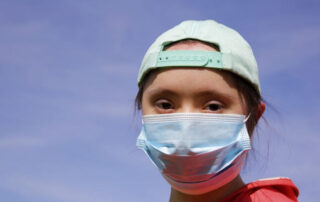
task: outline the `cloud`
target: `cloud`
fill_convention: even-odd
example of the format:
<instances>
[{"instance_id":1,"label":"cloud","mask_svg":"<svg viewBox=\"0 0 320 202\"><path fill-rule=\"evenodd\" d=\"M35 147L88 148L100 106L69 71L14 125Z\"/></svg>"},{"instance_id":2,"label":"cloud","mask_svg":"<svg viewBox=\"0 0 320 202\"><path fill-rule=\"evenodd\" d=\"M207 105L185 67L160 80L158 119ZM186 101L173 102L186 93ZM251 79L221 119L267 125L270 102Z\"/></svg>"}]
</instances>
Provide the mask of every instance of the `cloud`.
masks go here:
<instances>
[{"instance_id":1,"label":"cloud","mask_svg":"<svg viewBox=\"0 0 320 202\"><path fill-rule=\"evenodd\" d=\"M114 200L109 194L108 196L100 194L101 195L96 195L93 190L82 189L76 186L68 185L64 182L59 182L52 180L37 179L36 177L30 177L15 175L10 175L8 176L2 176L2 179L0 183L1 187L25 198L37 199L42 198L51 200L55 200L68 202L72 201L81 202L107 202L120 201L118 200Z\"/></svg>"},{"instance_id":2,"label":"cloud","mask_svg":"<svg viewBox=\"0 0 320 202\"><path fill-rule=\"evenodd\" d=\"M320 43L320 27L315 25L300 25L293 27L273 27L273 29L267 30L263 29L259 34L259 38L264 39L260 41L259 48L256 52L257 57L260 68L263 75L275 74L281 71L285 71L290 70L303 66L307 64L310 65L315 64L318 59L315 59L320 55L320 51L317 45Z\"/></svg>"},{"instance_id":3,"label":"cloud","mask_svg":"<svg viewBox=\"0 0 320 202\"><path fill-rule=\"evenodd\" d=\"M0 137L0 147L1 149L5 149L22 148L22 149L29 148L42 147L48 144L48 140L47 140L42 137L23 136L23 137L10 134L10 136L2 137Z\"/></svg>"}]
</instances>

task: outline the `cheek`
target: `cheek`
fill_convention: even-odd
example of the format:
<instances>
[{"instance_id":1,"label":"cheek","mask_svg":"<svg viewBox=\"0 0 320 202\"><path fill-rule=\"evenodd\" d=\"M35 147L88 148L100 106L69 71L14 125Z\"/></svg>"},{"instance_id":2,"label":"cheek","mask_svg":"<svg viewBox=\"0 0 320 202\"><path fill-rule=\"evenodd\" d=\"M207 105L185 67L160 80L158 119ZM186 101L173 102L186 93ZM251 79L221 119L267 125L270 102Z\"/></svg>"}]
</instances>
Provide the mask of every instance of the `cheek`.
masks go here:
<instances>
[{"instance_id":1,"label":"cheek","mask_svg":"<svg viewBox=\"0 0 320 202\"><path fill-rule=\"evenodd\" d=\"M242 98L240 102L240 104L239 108L241 109L242 113L243 114L244 114L248 115L249 111L248 107L244 98Z\"/></svg>"},{"instance_id":2,"label":"cheek","mask_svg":"<svg viewBox=\"0 0 320 202\"><path fill-rule=\"evenodd\" d=\"M239 114L248 115L248 112L246 104L244 100L242 102L240 98L235 100L234 101L230 106L230 107L227 108L225 112L228 113L235 114Z\"/></svg>"},{"instance_id":3,"label":"cheek","mask_svg":"<svg viewBox=\"0 0 320 202\"><path fill-rule=\"evenodd\" d=\"M239 115L240 114L248 115L248 112L247 107L245 101L242 101L244 102L240 102L237 106L237 110L239 111Z\"/></svg>"},{"instance_id":4,"label":"cheek","mask_svg":"<svg viewBox=\"0 0 320 202\"><path fill-rule=\"evenodd\" d=\"M145 96L143 96L142 99L141 107L142 115L151 114L155 113L154 112L154 110L150 103L150 101L149 103Z\"/></svg>"}]
</instances>

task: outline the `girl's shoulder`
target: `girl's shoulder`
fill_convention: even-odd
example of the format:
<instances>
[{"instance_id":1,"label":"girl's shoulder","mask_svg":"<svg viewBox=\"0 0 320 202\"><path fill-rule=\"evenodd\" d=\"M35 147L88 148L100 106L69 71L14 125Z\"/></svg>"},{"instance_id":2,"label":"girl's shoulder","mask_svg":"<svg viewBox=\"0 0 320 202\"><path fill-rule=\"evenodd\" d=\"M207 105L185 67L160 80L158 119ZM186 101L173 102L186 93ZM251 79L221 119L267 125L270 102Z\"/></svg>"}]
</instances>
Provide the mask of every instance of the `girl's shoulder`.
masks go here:
<instances>
[{"instance_id":1,"label":"girl's shoulder","mask_svg":"<svg viewBox=\"0 0 320 202\"><path fill-rule=\"evenodd\" d=\"M295 184L288 178L282 177L275 178L268 178L255 181L248 184L241 188L237 191L220 202L231 202L235 201L240 202L248 202L246 201L255 202L298 202L297 198L299 194L299 191Z\"/></svg>"}]
</instances>

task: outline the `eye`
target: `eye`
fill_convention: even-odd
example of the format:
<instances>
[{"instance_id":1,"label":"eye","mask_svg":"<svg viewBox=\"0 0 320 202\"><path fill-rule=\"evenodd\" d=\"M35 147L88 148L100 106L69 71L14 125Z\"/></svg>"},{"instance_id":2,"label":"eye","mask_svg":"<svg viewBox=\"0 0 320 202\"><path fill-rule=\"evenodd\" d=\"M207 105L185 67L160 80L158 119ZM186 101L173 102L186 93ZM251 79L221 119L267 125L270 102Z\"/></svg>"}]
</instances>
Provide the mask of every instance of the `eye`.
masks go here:
<instances>
[{"instance_id":1,"label":"eye","mask_svg":"<svg viewBox=\"0 0 320 202\"><path fill-rule=\"evenodd\" d=\"M164 112L168 113L169 111L174 109L173 105L169 100L163 99L159 99L161 100L157 100L155 103L155 105L158 111L159 110L160 112Z\"/></svg>"},{"instance_id":2,"label":"eye","mask_svg":"<svg viewBox=\"0 0 320 202\"><path fill-rule=\"evenodd\" d=\"M220 112L223 108L223 104L217 101L212 101L208 103L205 105L205 110L207 110L209 112Z\"/></svg>"}]
</instances>

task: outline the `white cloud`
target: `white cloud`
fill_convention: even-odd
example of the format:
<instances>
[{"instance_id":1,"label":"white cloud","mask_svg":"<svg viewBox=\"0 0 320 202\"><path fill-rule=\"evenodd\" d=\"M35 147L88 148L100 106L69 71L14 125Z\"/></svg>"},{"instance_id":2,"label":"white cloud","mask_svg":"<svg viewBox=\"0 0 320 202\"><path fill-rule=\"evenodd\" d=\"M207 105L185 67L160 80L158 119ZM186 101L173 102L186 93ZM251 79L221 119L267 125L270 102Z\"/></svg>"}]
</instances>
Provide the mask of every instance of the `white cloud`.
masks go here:
<instances>
[{"instance_id":1,"label":"white cloud","mask_svg":"<svg viewBox=\"0 0 320 202\"><path fill-rule=\"evenodd\" d=\"M304 25L306 26L300 26L288 28L275 27L274 26L272 30L268 30L260 34L260 50L256 52L259 66L263 75L273 74L285 70L300 67L297 65L310 65L314 64L314 59L320 55L320 52L317 44L320 44L320 27L312 25L310 26Z\"/></svg>"},{"instance_id":2,"label":"white cloud","mask_svg":"<svg viewBox=\"0 0 320 202\"><path fill-rule=\"evenodd\" d=\"M118 201L120 200L115 200L109 195L96 195L93 190L82 189L76 186L66 185L66 183L54 181L55 180L50 180L38 179L34 176L35 177L30 177L15 175L11 175L7 176L2 176L0 186L5 189L15 193L15 194L23 196L25 198L45 198L62 201L69 202L73 201L78 202L111 202Z\"/></svg>"},{"instance_id":3,"label":"white cloud","mask_svg":"<svg viewBox=\"0 0 320 202\"><path fill-rule=\"evenodd\" d=\"M48 144L48 140L47 140L42 137L22 136L24 137L18 136L16 136L11 134L10 136L0 137L0 148L3 149L21 148L25 149L26 148L31 148L40 147L44 146Z\"/></svg>"}]
</instances>

